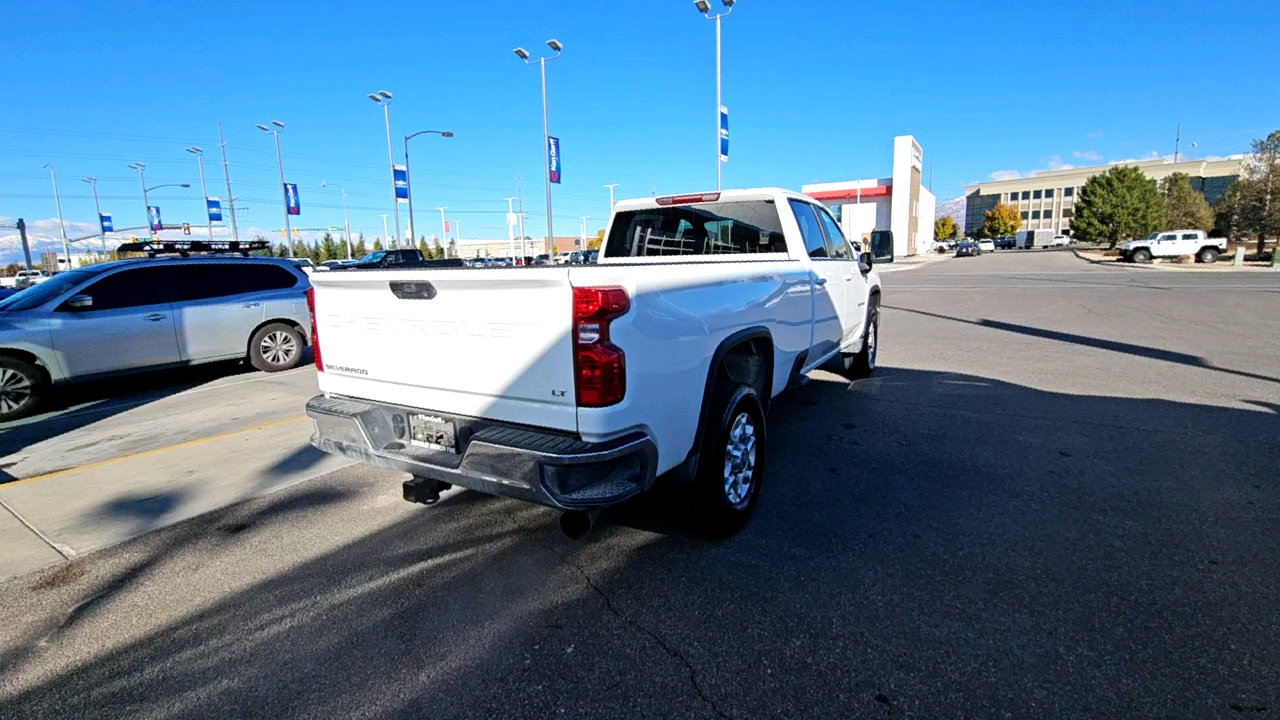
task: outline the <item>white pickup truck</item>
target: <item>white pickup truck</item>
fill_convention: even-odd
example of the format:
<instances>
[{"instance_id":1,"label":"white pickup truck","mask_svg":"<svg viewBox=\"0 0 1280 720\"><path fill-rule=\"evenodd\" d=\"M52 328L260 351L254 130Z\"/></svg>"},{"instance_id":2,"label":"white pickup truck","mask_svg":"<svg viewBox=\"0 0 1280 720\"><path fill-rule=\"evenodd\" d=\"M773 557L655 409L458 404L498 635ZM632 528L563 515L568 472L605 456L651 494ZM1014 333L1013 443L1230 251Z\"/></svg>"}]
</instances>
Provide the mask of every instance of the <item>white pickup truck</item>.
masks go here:
<instances>
[{"instance_id":1,"label":"white pickup truck","mask_svg":"<svg viewBox=\"0 0 1280 720\"><path fill-rule=\"evenodd\" d=\"M1148 263L1154 258L1167 258L1187 256L1194 256L1197 262L1206 263L1215 263L1227 248L1226 238L1208 238L1204 232L1199 230L1170 230L1154 232L1145 239L1123 243L1119 248L1121 257L1126 260L1139 263Z\"/></svg>"},{"instance_id":2,"label":"white pickup truck","mask_svg":"<svg viewBox=\"0 0 1280 720\"><path fill-rule=\"evenodd\" d=\"M710 535L732 534L746 521L758 498L766 451L766 414L772 397L819 365L863 377L875 368L881 290L871 253L860 253L846 240L828 209L800 193L770 188L618 201L597 264L506 268L393 269L311 275L315 357L321 394L307 403L316 448L414 475L404 486L405 499L432 505L451 484L562 509L561 528L574 538L588 531L598 509L647 491L661 474L683 485L693 523ZM891 238L883 250L892 259Z\"/></svg>"}]
</instances>

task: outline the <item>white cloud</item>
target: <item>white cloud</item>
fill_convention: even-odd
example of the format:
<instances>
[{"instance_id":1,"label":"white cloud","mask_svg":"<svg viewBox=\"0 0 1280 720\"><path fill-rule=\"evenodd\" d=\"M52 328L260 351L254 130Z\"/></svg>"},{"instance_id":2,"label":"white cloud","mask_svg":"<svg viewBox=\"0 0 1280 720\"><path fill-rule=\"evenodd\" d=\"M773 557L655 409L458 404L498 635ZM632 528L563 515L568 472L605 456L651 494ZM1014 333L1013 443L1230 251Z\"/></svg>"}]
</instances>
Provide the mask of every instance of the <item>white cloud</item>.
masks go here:
<instances>
[{"instance_id":1,"label":"white cloud","mask_svg":"<svg viewBox=\"0 0 1280 720\"><path fill-rule=\"evenodd\" d=\"M1072 155L1076 158L1089 161L1098 161L1102 160L1102 156L1094 150L1087 150L1085 151L1073 151Z\"/></svg>"},{"instance_id":2,"label":"white cloud","mask_svg":"<svg viewBox=\"0 0 1280 720\"><path fill-rule=\"evenodd\" d=\"M1061 170L1073 169L1075 166L1071 164L1062 162L1061 157L1055 155L1050 158L1048 165L1048 170L1052 171Z\"/></svg>"},{"instance_id":3,"label":"white cloud","mask_svg":"<svg viewBox=\"0 0 1280 720\"><path fill-rule=\"evenodd\" d=\"M1105 133L1102 131L1097 131L1086 134L1086 139L1096 139L1104 137Z\"/></svg>"},{"instance_id":4,"label":"white cloud","mask_svg":"<svg viewBox=\"0 0 1280 720\"><path fill-rule=\"evenodd\" d=\"M1024 176L1019 171L1013 170L999 170L991 173L989 177L991 181L998 181L1018 179Z\"/></svg>"}]
</instances>

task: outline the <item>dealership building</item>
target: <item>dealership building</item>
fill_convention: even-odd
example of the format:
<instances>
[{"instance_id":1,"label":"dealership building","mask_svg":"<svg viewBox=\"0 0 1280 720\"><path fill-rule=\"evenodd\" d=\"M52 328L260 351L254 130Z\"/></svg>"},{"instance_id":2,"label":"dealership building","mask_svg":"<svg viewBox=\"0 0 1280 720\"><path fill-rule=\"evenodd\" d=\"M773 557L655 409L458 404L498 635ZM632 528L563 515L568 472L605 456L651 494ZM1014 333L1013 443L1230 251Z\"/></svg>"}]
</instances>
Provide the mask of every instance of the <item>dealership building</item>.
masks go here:
<instances>
[{"instance_id":1,"label":"dealership building","mask_svg":"<svg viewBox=\"0 0 1280 720\"><path fill-rule=\"evenodd\" d=\"M868 249L871 231L888 230L893 231L895 256L907 256L930 252L934 244L934 228L935 196L922 185L923 150L911 135L894 137L892 172L890 177L804 185L802 193L822 202L833 211L846 237L855 242L860 241L863 249Z\"/></svg>"},{"instance_id":2,"label":"dealership building","mask_svg":"<svg viewBox=\"0 0 1280 720\"><path fill-rule=\"evenodd\" d=\"M1065 234L1069 231L1080 190L1089 178L1110 169L1115 164L1039 172L1025 178L985 182L965 187L966 205L964 235L976 238L985 221L985 213L1001 202L1019 209L1021 220L1020 230L1049 229ZM1175 162L1156 160L1116 164L1137 167L1148 177L1157 182L1178 171L1190 176L1192 187L1201 192L1211 204L1220 198L1242 172L1243 156L1233 156L1225 159Z\"/></svg>"}]
</instances>

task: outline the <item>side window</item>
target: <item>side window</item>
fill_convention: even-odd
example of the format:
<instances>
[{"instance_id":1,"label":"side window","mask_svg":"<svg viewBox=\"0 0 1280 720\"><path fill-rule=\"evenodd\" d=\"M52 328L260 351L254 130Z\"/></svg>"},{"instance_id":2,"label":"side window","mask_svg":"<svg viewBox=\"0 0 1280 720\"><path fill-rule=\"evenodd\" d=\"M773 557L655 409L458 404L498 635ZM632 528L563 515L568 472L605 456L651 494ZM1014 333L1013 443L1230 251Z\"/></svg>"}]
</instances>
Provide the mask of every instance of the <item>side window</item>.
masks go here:
<instances>
[{"instance_id":1,"label":"side window","mask_svg":"<svg viewBox=\"0 0 1280 720\"><path fill-rule=\"evenodd\" d=\"M825 241L812 206L808 203L791 198L789 202L801 231L802 238L807 252L810 258L823 259L829 257Z\"/></svg>"},{"instance_id":2,"label":"side window","mask_svg":"<svg viewBox=\"0 0 1280 720\"><path fill-rule=\"evenodd\" d=\"M258 292L291 288L298 284L298 278L284 268L275 265L263 264L246 264L233 266L240 276L243 289L242 292Z\"/></svg>"},{"instance_id":3,"label":"side window","mask_svg":"<svg viewBox=\"0 0 1280 720\"><path fill-rule=\"evenodd\" d=\"M211 263L194 263L174 268L177 278L177 301L195 301L235 295L242 291L234 266Z\"/></svg>"},{"instance_id":4,"label":"side window","mask_svg":"<svg viewBox=\"0 0 1280 720\"><path fill-rule=\"evenodd\" d=\"M1177 236L1174 234L1168 234L1160 236L1159 241L1173 241L1177 239Z\"/></svg>"},{"instance_id":5,"label":"side window","mask_svg":"<svg viewBox=\"0 0 1280 720\"><path fill-rule=\"evenodd\" d=\"M131 268L106 276L82 290L80 294L88 295L93 298L92 311L108 310L166 304L174 300L172 268L155 266Z\"/></svg>"},{"instance_id":6,"label":"side window","mask_svg":"<svg viewBox=\"0 0 1280 720\"><path fill-rule=\"evenodd\" d=\"M1198 235L1194 233L1187 233L1180 236L1184 240L1190 240L1194 241L1199 239Z\"/></svg>"},{"instance_id":7,"label":"side window","mask_svg":"<svg viewBox=\"0 0 1280 720\"><path fill-rule=\"evenodd\" d=\"M814 209L817 215L828 242L828 250L830 257L849 260L854 257L840 229L832 218L825 210L815 207Z\"/></svg>"}]
</instances>

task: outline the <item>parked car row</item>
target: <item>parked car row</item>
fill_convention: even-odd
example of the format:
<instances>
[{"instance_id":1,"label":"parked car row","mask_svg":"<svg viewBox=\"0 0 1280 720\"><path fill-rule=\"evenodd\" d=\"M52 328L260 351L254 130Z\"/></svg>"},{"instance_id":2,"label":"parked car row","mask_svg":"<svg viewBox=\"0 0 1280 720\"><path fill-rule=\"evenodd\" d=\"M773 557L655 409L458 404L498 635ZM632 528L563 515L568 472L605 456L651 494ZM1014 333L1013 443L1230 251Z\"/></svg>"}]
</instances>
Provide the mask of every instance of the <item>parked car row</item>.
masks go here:
<instances>
[{"instance_id":1,"label":"parked car row","mask_svg":"<svg viewBox=\"0 0 1280 720\"><path fill-rule=\"evenodd\" d=\"M5 288L21 290L49 279L50 275L42 270L19 270L14 276L0 278L0 288Z\"/></svg>"}]
</instances>

